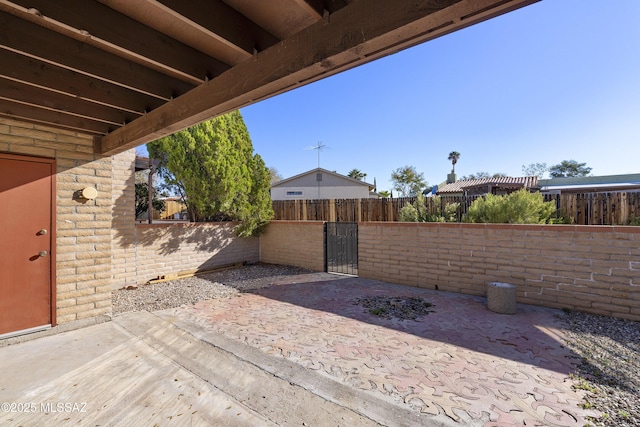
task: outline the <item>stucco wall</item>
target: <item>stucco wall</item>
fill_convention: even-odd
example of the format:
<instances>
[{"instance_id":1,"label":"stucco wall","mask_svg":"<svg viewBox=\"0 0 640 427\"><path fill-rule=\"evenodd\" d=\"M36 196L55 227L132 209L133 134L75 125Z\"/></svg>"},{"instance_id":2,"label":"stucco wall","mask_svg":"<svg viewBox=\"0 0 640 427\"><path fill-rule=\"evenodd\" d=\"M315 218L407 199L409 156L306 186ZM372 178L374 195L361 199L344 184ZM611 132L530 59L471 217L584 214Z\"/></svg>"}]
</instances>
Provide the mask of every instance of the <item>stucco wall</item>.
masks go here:
<instances>
[{"instance_id":1,"label":"stucco wall","mask_svg":"<svg viewBox=\"0 0 640 427\"><path fill-rule=\"evenodd\" d=\"M487 282L507 282L517 285L517 302L560 308L564 308L636 320L640 320L640 227L543 225L453 224L425 223L359 223L359 275L363 277L420 287L485 296Z\"/></svg>"},{"instance_id":2,"label":"stucco wall","mask_svg":"<svg viewBox=\"0 0 640 427\"><path fill-rule=\"evenodd\" d=\"M317 271L324 271L324 223L320 221L272 221L260 238L260 244L261 260L268 263L293 265Z\"/></svg>"},{"instance_id":3,"label":"stucco wall","mask_svg":"<svg viewBox=\"0 0 640 427\"><path fill-rule=\"evenodd\" d=\"M55 203L56 207L56 274L57 322L61 324L111 313L111 214L112 172L111 157L93 155L93 141L91 137L74 132L61 130L8 119L0 118L0 151L16 154L54 158L57 166ZM93 201L74 200L73 193L86 187L95 187L99 196Z\"/></svg>"}]
</instances>

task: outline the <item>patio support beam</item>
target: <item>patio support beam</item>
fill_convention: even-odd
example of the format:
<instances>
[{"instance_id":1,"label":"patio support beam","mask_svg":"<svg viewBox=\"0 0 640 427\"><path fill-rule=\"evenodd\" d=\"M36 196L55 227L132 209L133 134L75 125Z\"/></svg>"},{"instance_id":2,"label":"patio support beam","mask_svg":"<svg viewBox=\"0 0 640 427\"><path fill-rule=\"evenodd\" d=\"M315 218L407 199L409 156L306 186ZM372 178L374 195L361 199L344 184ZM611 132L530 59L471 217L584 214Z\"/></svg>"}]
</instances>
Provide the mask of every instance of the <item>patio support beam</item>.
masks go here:
<instances>
[{"instance_id":1,"label":"patio support beam","mask_svg":"<svg viewBox=\"0 0 640 427\"><path fill-rule=\"evenodd\" d=\"M320 21L271 47L196 88L103 137L97 137L100 154L114 154L154 140L208 119L379 58L538 1L536 0L412 0L358 0L330 15L328 20Z\"/></svg>"}]
</instances>

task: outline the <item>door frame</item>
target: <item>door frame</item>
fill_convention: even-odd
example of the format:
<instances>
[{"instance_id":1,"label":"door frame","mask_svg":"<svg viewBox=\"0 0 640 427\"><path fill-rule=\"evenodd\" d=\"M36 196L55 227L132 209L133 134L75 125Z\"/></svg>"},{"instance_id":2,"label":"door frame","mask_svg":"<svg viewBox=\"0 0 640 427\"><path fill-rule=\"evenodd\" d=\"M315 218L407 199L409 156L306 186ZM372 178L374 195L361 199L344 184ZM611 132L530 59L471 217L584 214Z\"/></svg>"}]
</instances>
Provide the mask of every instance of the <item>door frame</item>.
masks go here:
<instances>
[{"instance_id":1,"label":"door frame","mask_svg":"<svg viewBox=\"0 0 640 427\"><path fill-rule=\"evenodd\" d=\"M50 208L50 220L49 229L50 249L48 259L49 264L50 302L50 323L52 328L57 325L57 320L56 269L56 230L57 226L56 217L56 176L57 172L56 165L56 160L52 158L0 152L0 159L4 159L31 162L47 164L50 166L50 198L49 202ZM18 334L30 332L29 329L24 331L16 331Z\"/></svg>"}]
</instances>

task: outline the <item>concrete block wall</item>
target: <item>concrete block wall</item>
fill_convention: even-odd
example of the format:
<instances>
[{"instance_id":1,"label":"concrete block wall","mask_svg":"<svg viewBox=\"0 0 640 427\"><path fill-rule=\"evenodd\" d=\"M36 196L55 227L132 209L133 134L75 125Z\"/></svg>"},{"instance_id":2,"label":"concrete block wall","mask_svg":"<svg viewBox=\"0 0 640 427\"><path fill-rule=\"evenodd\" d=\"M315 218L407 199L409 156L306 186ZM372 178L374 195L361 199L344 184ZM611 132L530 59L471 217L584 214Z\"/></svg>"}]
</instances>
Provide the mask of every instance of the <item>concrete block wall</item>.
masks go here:
<instances>
[{"instance_id":1,"label":"concrete block wall","mask_svg":"<svg viewBox=\"0 0 640 427\"><path fill-rule=\"evenodd\" d=\"M244 262L252 263L260 261L259 238L238 238L233 230L238 223L215 223L177 224L158 223L154 224L135 224L135 153L133 149L114 156L113 163L113 227L111 235L112 239L112 286L114 290L130 285L141 285L152 279L163 276L175 276L181 273L212 269L226 265Z\"/></svg>"},{"instance_id":2,"label":"concrete block wall","mask_svg":"<svg viewBox=\"0 0 640 427\"><path fill-rule=\"evenodd\" d=\"M213 269L227 265L245 262L250 263L260 262L259 238L244 238L236 237L235 228L238 224L233 222L223 222L221 223L161 224L140 224L135 226L135 274L126 274L126 282L120 281L114 282L114 288L121 284L130 283L143 284L152 279L164 276L172 277L180 274Z\"/></svg>"},{"instance_id":3,"label":"concrete block wall","mask_svg":"<svg viewBox=\"0 0 640 427\"><path fill-rule=\"evenodd\" d=\"M137 269L136 263L135 224L135 150L129 150L113 156L112 169L113 182L112 187L112 228L111 232L112 258L112 286L115 290L128 285L137 285L136 275Z\"/></svg>"},{"instance_id":4,"label":"concrete block wall","mask_svg":"<svg viewBox=\"0 0 640 427\"><path fill-rule=\"evenodd\" d=\"M83 319L94 318L111 313L111 213L112 173L111 158L93 154L93 141L91 137L71 131L66 131L9 119L0 118L0 151L16 154L54 158L56 162L56 271L57 281L56 294L57 322L61 324ZM81 201L73 198L73 193L86 187L94 187L98 193L97 199L90 201Z\"/></svg>"},{"instance_id":5,"label":"concrete block wall","mask_svg":"<svg viewBox=\"0 0 640 427\"><path fill-rule=\"evenodd\" d=\"M261 260L267 263L292 265L310 269L316 271L324 271L324 223L320 221L272 221L260 237L260 246Z\"/></svg>"},{"instance_id":6,"label":"concrete block wall","mask_svg":"<svg viewBox=\"0 0 640 427\"><path fill-rule=\"evenodd\" d=\"M506 282L517 285L517 302L557 308L564 308L640 321L640 227L545 225L398 223L365 222L359 224L359 276L406 285L484 296L488 282Z\"/></svg>"}]
</instances>

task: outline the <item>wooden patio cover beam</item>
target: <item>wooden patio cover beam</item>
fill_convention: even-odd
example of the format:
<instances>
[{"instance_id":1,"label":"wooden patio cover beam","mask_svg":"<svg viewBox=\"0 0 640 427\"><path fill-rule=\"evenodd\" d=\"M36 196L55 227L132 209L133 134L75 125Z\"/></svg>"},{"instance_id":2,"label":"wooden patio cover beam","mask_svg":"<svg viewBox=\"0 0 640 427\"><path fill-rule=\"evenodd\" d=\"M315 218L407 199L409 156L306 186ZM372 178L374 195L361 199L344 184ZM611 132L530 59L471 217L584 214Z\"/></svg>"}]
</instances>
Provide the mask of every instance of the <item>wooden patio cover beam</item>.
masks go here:
<instances>
[{"instance_id":1,"label":"wooden patio cover beam","mask_svg":"<svg viewBox=\"0 0 640 427\"><path fill-rule=\"evenodd\" d=\"M5 30L0 32L0 48L39 60L45 63L72 71L140 93L166 101L177 95L184 94L196 86L192 83L166 75L88 44L65 36L57 32L4 12L0 10L0 27ZM175 93L168 93L166 88L172 88ZM38 44L31 41L38 40Z\"/></svg>"},{"instance_id":2,"label":"wooden patio cover beam","mask_svg":"<svg viewBox=\"0 0 640 427\"><path fill-rule=\"evenodd\" d=\"M103 137L96 137L96 147L102 155L114 154L154 140L208 119L322 78L466 27L532 3L538 0L393 0L359 0L333 13L329 17L282 41L179 97Z\"/></svg>"}]
</instances>

